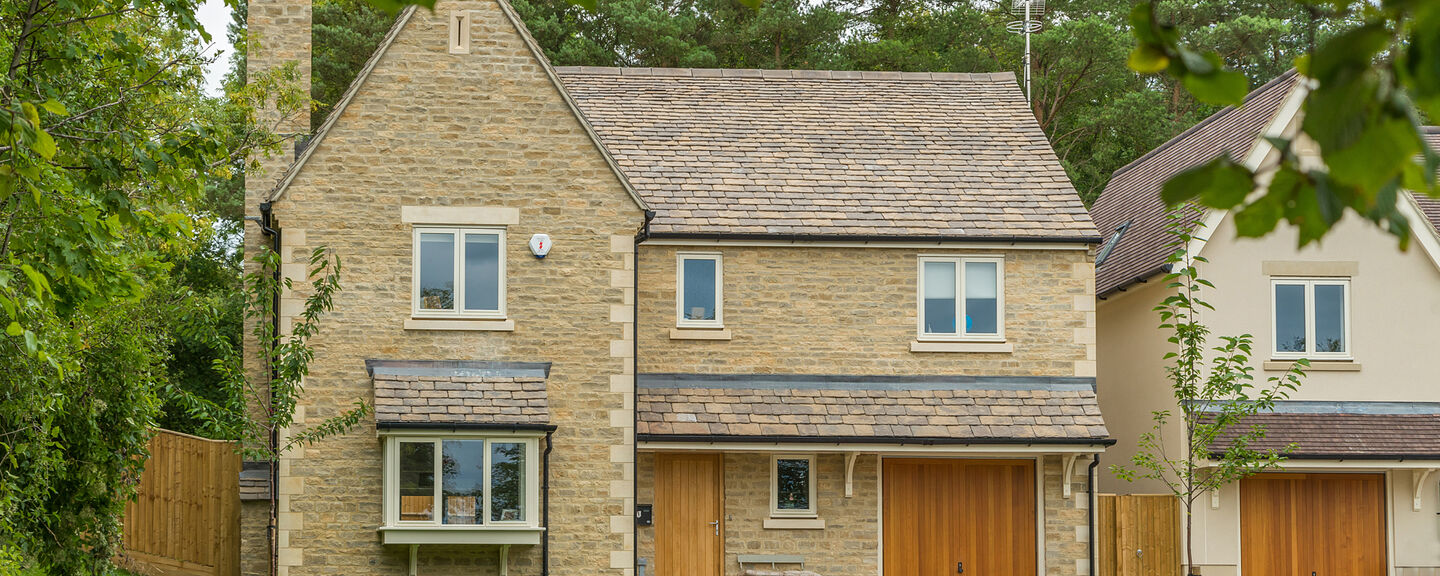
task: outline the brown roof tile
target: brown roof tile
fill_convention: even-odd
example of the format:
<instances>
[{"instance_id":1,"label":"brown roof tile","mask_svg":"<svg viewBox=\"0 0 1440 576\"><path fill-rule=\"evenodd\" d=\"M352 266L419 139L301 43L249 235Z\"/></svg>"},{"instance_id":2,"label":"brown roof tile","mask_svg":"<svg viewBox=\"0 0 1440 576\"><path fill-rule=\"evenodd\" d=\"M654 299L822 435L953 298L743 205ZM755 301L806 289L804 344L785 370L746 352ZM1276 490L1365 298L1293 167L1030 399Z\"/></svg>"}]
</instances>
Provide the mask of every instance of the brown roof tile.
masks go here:
<instances>
[{"instance_id":1,"label":"brown roof tile","mask_svg":"<svg viewBox=\"0 0 1440 576\"><path fill-rule=\"evenodd\" d=\"M1240 425L1230 427L1214 441L1214 446L1229 446L1252 426L1259 426L1265 429L1265 437L1251 444L1252 449L1279 450L1293 443L1297 448L1286 457L1302 459L1360 457L1417 458L1440 459L1440 413L1420 414L1299 413L1263 413L1248 418Z\"/></svg>"},{"instance_id":2,"label":"brown roof tile","mask_svg":"<svg viewBox=\"0 0 1440 576\"><path fill-rule=\"evenodd\" d=\"M1097 293L1102 296L1136 280L1145 278L1157 273L1170 253L1170 237L1165 231L1167 210L1160 198L1161 186L1172 176L1226 154L1238 162L1247 156L1301 77L1292 70L1249 93L1241 107L1224 109L1131 163L1117 170L1091 209L1096 226L1107 237L1127 221L1130 225L1119 242L1096 271Z\"/></svg>"},{"instance_id":3,"label":"brown roof tile","mask_svg":"<svg viewBox=\"0 0 1440 576\"><path fill-rule=\"evenodd\" d=\"M1422 213L1426 218L1431 226L1440 233L1440 199L1416 194L1414 198ZM1424 136L1431 148L1440 152L1440 127L1431 126L1426 128Z\"/></svg>"},{"instance_id":4,"label":"brown roof tile","mask_svg":"<svg viewBox=\"0 0 1440 576\"><path fill-rule=\"evenodd\" d=\"M760 436L863 439L992 440L1094 440L1101 443L1108 437L1092 384L1076 384L1066 379L1012 380L1020 383L995 385L992 379L931 379L871 377L793 377L725 375L641 375L637 383L637 433L658 441L670 437L705 436L739 439Z\"/></svg>"},{"instance_id":5,"label":"brown roof tile","mask_svg":"<svg viewBox=\"0 0 1440 576\"><path fill-rule=\"evenodd\" d=\"M637 192L656 212L651 231L657 235L857 236L1057 239L1094 241L1099 236L1057 158L1026 105L1012 74L958 74L557 67L563 83Z\"/></svg>"}]
</instances>

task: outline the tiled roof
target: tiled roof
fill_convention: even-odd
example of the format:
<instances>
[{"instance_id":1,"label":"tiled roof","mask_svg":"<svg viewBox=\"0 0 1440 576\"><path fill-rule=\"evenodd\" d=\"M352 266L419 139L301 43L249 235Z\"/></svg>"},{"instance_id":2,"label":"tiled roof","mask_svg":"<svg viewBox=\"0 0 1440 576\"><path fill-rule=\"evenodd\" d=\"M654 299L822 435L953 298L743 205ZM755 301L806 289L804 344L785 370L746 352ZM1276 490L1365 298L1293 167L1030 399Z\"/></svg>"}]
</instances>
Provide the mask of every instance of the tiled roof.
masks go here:
<instances>
[{"instance_id":1,"label":"tiled roof","mask_svg":"<svg viewBox=\"0 0 1440 576\"><path fill-rule=\"evenodd\" d=\"M1440 414L1395 414L1391 413L1369 414L1345 413L1263 413L1248 418L1240 425L1229 428L1214 442L1214 446L1228 446L1253 424L1265 428L1265 437L1250 446L1256 450L1281 449L1293 442L1298 447L1286 457L1303 459L1359 457L1417 458L1440 459Z\"/></svg>"},{"instance_id":2,"label":"tiled roof","mask_svg":"<svg viewBox=\"0 0 1440 576\"><path fill-rule=\"evenodd\" d=\"M1414 198L1421 211L1435 230L1440 233L1440 199L1418 194ZM1425 129L1425 138L1431 148L1440 151L1440 127L1430 126Z\"/></svg>"},{"instance_id":3,"label":"tiled roof","mask_svg":"<svg viewBox=\"0 0 1440 576\"><path fill-rule=\"evenodd\" d=\"M239 482L240 500L247 501L268 500L270 496L271 475L268 462L247 461L242 464L242 468L239 474Z\"/></svg>"},{"instance_id":4,"label":"tiled roof","mask_svg":"<svg viewBox=\"0 0 1440 576\"><path fill-rule=\"evenodd\" d=\"M1099 235L1010 73L988 74L557 67L565 86L639 195L657 212L650 229L654 235L790 237L1009 238L1095 241Z\"/></svg>"},{"instance_id":5,"label":"tiled roof","mask_svg":"<svg viewBox=\"0 0 1440 576\"><path fill-rule=\"evenodd\" d=\"M1167 211L1160 197L1161 186L1172 176L1226 154L1236 161L1242 161L1251 151L1301 77L1292 70L1249 93L1241 107L1224 109L1131 163L1117 170L1090 211L1100 232L1107 237L1128 220L1131 225L1104 263L1096 269L1097 294L1103 296L1138 279L1146 278L1158 272L1171 251L1168 247L1171 240L1165 229Z\"/></svg>"},{"instance_id":6,"label":"tiled roof","mask_svg":"<svg viewBox=\"0 0 1440 576\"><path fill-rule=\"evenodd\" d=\"M830 439L889 441L919 440L985 443L1032 439L1038 442L1087 440L1105 444L1108 435L1092 385L991 385L984 383L939 380L929 383L873 377L850 377L838 382L832 379L807 382L794 381L777 385L763 377L728 375L709 377L696 375L677 381L669 375L641 375L637 384L638 434L652 441L703 436L725 441L760 437L815 441ZM749 378L762 380L747 385Z\"/></svg>"},{"instance_id":7,"label":"tiled roof","mask_svg":"<svg viewBox=\"0 0 1440 576\"><path fill-rule=\"evenodd\" d=\"M411 362L386 362L368 361L374 386L376 422L381 425L417 425L444 424L469 425L543 425L549 422L546 388L546 365L522 366L517 363Z\"/></svg>"}]
</instances>

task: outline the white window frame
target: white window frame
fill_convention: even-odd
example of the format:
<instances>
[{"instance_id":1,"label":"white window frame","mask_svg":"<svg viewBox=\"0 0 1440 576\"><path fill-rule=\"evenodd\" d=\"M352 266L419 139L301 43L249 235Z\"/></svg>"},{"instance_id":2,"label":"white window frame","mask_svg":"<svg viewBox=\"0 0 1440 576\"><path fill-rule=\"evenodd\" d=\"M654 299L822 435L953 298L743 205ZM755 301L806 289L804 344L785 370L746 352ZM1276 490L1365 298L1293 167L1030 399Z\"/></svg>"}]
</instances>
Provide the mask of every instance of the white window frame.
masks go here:
<instances>
[{"instance_id":1,"label":"white window frame","mask_svg":"<svg viewBox=\"0 0 1440 576\"><path fill-rule=\"evenodd\" d=\"M1333 277L1272 277L1270 285L1270 325L1272 358L1282 360L1308 359L1323 360L1353 360L1353 348L1351 320L1351 282L1349 278ZM1338 285L1344 288L1343 315L1345 352L1313 352L1316 342L1315 332L1316 328L1314 289L1318 285ZM1278 350L1277 311L1277 288L1281 285L1303 285L1305 295L1306 350L1299 352L1282 351Z\"/></svg>"},{"instance_id":2,"label":"white window frame","mask_svg":"<svg viewBox=\"0 0 1440 576\"><path fill-rule=\"evenodd\" d=\"M817 458L815 454L772 454L770 470L770 517L775 518L818 518L817 487L818 482L817 465ZM778 502L779 481L778 474L778 463L780 459L791 460L806 460L809 474L808 491L809 508L805 510L779 509Z\"/></svg>"},{"instance_id":3,"label":"white window frame","mask_svg":"<svg viewBox=\"0 0 1440 576\"><path fill-rule=\"evenodd\" d=\"M415 527L448 530L472 530L479 531L523 528L540 529L540 518L539 436L514 434L409 434L389 434L385 438L383 495L385 527ZM444 524L442 454L443 442L451 440L484 441L485 460L483 510L484 523L479 524ZM400 521L399 482L399 451L401 442L414 443L433 443L435 452L434 495L435 501L433 518L425 521ZM517 521L491 521L492 513L491 442L510 443L521 443L525 444L525 478L524 489L525 519Z\"/></svg>"},{"instance_id":4,"label":"white window frame","mask_svg":"<svg viewBox=\"0 0 1440 576\"><path fill-rule=\"evenodd\" d=\"M412 316L418 318L451 318L506 319L507 298L506 231L504 227L449 227L415 226L412 239ZM422 309L421 304L421 234L451 233L454 237L455 243L453 269L455 276L455 309L449 310ZM479 310L469 311L465 309L464 239L467 234L486 234L498 236L498 310Z\"/></svg>"},{"instance_id":5,"label":"white window frame","mask_svg":"<svg viewBox=\"0 0 1440 576\"><path fill-rule=\"evenodd\" d=\"M1005 258L1001 256L937 256L921 255L917 260L917 340L925 341L1005 342ZM997 299L997 332L993 334L988 333L970 334L965 325L965 263L992 262L996 264ZM925 265L932 262L954 263L956 270L956 334L925 332Z\"/></svg>"},{"instance_id":6,"label":"white window frame","mask_svg":"<svg viewBox=\"0 0 1440 576\"><path fill-rule=\"evenodd\" d=\"M699 328L716 329L723 328L723 255L718 253L684 252L677 252L676 259L676 292L675 296L676 316L676 327L681 328ZM715 320L695 320L685 318L684 309L684 296L685 290L684 267L686 260L712 260L715 264Z\"/></svg>"}]
</instances>

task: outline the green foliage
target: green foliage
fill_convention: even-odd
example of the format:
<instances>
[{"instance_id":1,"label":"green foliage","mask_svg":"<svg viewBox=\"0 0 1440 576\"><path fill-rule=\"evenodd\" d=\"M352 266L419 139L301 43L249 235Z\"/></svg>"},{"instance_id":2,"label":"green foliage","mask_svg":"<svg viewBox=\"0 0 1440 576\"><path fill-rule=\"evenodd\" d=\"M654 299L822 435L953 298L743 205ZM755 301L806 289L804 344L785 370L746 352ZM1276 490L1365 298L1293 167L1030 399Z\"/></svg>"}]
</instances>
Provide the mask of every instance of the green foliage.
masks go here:
<instances>
[{"instance_id":1,"label":"green foliage","mask_svg":"<svg viewBox=\"0 0 1440 576\"><path fill-rule=\"evenodd\" d=\"M1273 410L1277 402L1285 399L1300 386L1308 360L1297 360L1283 376L1269 377L1263 386L1255 385L1251 334L1219 337L1223 344L1207 349L1210 330L1201 321L1202 310L1215 310L1203 297L1203 290L1215 287L1200 275L1198 266L1206 263L1205 258L1188 254L1198 219L1199 209L1187 206L1168 214L1171 254L1167 259L1173 270L1165 278L1172 293L1154 309L1161 321L1159 328L1170 333L1167 341L1177 349L1163 357L1169 362L1166 371L1178 409L1183 436L1177 455L1164 434L1173 417L1171 410L1153 411L1154 427L1139 437L1135 454L1128 464L1111 466L1111 471L1124 480L1148 479L1164 483L1181 503L1187 527L1187 559L1193 530L1189 529L1194 505L1199 498L1245 477L1277 467L1294 446L1279 451L1253 449L1252 445L1266 435L1263 427L1245 424L1246 418ZM1222 445L1219 439L1233 432L1237 439ZM1185 185L1205 187L1209 182L1190 182ZM1221 173L1229 161L1221 161Z\"/></svg>"},{"instance_id":2,"label":"green foliage","mask_svg":"<svg viewBox=\"0 0 1440 576\"><path fill-rule=\"evenodd\" d=\"M1348 26L1310 28L1308 53L1296 58L1297 68L1314 82L1304 99L1302 133L1292 138L1271 138L1271 142L1281 154L1278 162L1257 168L1213 163L1180 175L1189 182L1210 181L1212 186L1177 185L1166 199L1172 205L1187 202L1234 211L1239 235L1251 237L1267 234L1282 220L1297 228L1300 247L1321 240L1348 211L1368 220L1394 236L1403 250L1408 246L1411 225L1401 210L1402 189L1440 197L1436 176L1440 156L1424 145L1421 117L1440 113L1440 2L1412 0L1377 3L1364 0L1306 0L1298 4L1313 14L1328 13ZM1237 104L1232 85L1239 72L1218 67L1219 59L1206 56L1200 64L1176 26L1154 16L1158 0L1136 4L1134 30L1140 44L1132 55L1131 67L1140 72L1165 71L1202 100ZM1295 151L1295 142L1303 138L1318 146L1324 167L1309 166Z\"/></svg>"},{"instance_id":3,"label":"green foliage","mask_svg":"<svg viewBox=\"0 0 1440 576\"><path fill-rule=\"evenodd\" d=\"M310 115L310 124L314 129L320 126L348 87L350 83L377 47L380 40L397 18L364 0L318 0L312 4L312 74L311 97L317 102Z\"/></svg>"}]
</instances>

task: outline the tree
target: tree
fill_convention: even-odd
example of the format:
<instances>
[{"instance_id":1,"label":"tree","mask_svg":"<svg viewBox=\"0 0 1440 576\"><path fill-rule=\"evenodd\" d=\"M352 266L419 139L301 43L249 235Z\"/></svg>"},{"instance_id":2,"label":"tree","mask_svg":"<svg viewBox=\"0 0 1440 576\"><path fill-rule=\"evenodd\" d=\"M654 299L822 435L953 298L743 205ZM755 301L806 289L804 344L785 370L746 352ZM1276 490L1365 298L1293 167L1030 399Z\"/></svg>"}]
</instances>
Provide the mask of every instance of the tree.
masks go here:
<instances>
[{"instance_id":1,"label":"tree","mask_svg":"<svg viewBox=\"0 0 1440 576\"><path fill-rule=\"evenodd\" d=\"M1440 3L1424 0L1396 0L1377 3L1366 0L1303 0L1299 5L1311 14L1303 34L1309 43L1306 52L1294 64L1312 83L1304 97L1304 115L1300 135L1268 139L1281 154L1278 162L1254 170L1226 156L1173 177L1163 188L1163 199L1172 206L1191 202L1218 209L1233 210L1238 235L1255 238L1270 233L1282 219L1297 228L1301 247L1320 240L1348 212L1370 221L1395 237L1402 250L1408 246L1411 226L1401 209L1405 190L1440 197L1436 177L1440 156L1424 143L1421 117L1440 115ZM1130 21L1138 42L1129 59L1130 67L1142 73L1163 73L1205 103L1239 105L1249 86L1242 65L1227 63L1221 54L1196 47L1184 32L1186 24L1168 17L1161 0L1146 0L1134 6ZM1312 141L1319 149L1323 167L1312 167L1302 161L1298 143ZM1338 29L1320 20L1323 16L1354 24Z\"/></svg>"},{"instance_id":2,"label":"tree","mask_svg":"<svg viewBox=\"0 0 1440 576\"><path fill-rule=\"evenodd\" d=\"M311 97L317 102L311 111L310 126L320 127L358 72L376 49L380 41L395 21L395 15L387 13L362 0L319 0L313 3L312 54L312 74Z\"/></svg>"},{"instance_id":3,"label":"tree","mask_svg":"<svg viewBox=\"0 0 1440 576\"><path fill-rule=\"evenodd\" d=\"M1172 253L1166 260L1175 269L1165 277L1172 293L1154 308L1161 320L1160 329L1171 332L1167 340L1177 348L1164 356L1171 362L1166 371L1179 412L1179 425L1183 433L1179 454L1171 454L1165 434L1173 416L1169 410L1153 411L1154 427L1138 439L1137 451L1128 465L1113 465L1111 471L1124 480L1149 479L1165 484L1180 503L1186 527L1186 563L1193 563L1193 509L1197 500L1237 480L1279 466L1293 445L1283 450L1257 450L1250 447L1266 435L1263 427L1245 424L1248 417L1273 410L1276 402L1285 399L1300 386L1308 360L1296 361L1283 376L1269 377L1263 387L1256 387L1252 363L1252 335L1221 336L1222 345L1207 349L1210 330L1200 321L1201 310L1214 308L1203 299L1203 289L1215 287L1201 276L1198 267L1207 260L1187 253L1198 219L1193 216L1199 209L1187 206L1168 214ZM1196 574L1193 564L1188 565L1187 573ZM1221 440L1233 434L1235 440Z\"/></svg>"}]
</instances>

